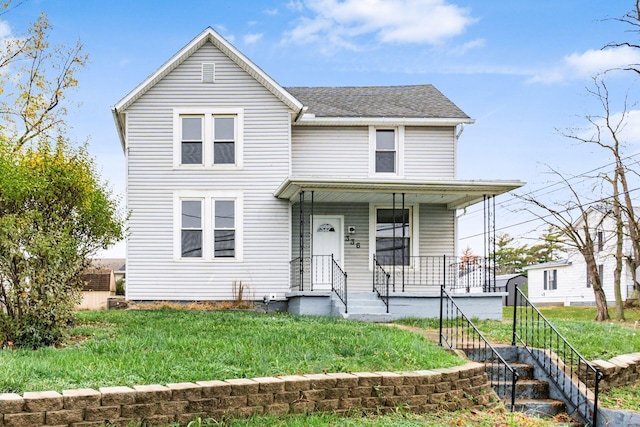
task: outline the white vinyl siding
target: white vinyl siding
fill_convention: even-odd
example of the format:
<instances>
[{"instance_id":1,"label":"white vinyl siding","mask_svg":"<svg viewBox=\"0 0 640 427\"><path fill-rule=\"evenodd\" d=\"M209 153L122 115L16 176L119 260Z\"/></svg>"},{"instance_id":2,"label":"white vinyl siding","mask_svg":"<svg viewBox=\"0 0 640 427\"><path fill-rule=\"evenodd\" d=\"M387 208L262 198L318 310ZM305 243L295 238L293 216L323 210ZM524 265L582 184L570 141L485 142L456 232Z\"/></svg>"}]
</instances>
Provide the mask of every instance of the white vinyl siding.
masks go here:
<instances>
[{"instance_id":1,"label":"white vinyl siding","mask_svg":"<svg viewBox=\"0 0 640 427\"><path fill-rule=\"evenodd\" d=\"M127 252L127 298L134 300L229 300L233 298L232 283L241 281L247 288L246 297L260 299L267 293L282 298L289 287L290 234L289 203L275 198L273 192L289 173L290 109L211 44L207 43L127 108L127 205L130 212ZM242 261L223 259L176 259L174 194L204 198L213 188L218 195L226 191L242 193L242 222L236 217L236 233L243 229ZM174 112L180 109L186 113L203 114L207 112L218 114L242 111L244 124L240 135L243 139L242 168L223 168L199 166L176 167ZM216 84L201 84L203 62L216 63ZM210 234L210 244L203 244L204 250L213 251L213 238ZM211 230L214 223L202 223ZM265 227L265 217L270 222Z\"/></svg>"},{"instance_id":2,"label":"white vinyl siding","mask_svg":"<svg viewBox=\"0 0 640 427\"><path fill-rule=\"evenodd\" d=\"M359 126L349 127L293 126L292 133L292 174L297 177L337 178L337 177L348 178L393 177L393 174L375 174L375 162L374 127ZM395 128L400 139L402 130L404 143L398 147L398 174L406 179L424 180L455 179L455 148L453 127L415 127L406 126Z\"/></svg>"}]
</instances>

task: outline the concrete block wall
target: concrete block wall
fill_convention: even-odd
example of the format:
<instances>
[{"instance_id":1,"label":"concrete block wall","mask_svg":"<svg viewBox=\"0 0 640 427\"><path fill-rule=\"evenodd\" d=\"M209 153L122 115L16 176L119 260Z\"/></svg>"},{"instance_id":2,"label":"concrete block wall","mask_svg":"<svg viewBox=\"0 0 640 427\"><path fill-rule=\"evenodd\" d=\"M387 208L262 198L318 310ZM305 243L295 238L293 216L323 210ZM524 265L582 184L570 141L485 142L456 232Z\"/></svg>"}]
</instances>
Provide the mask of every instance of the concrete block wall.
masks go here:
<instances>
[{"instance_id":1,"label":"concrete block wall","mask_svg":"<svg viewBox=\"0 0 640 427\"><path fill-rule=\"evenodd\" d=\"M606 361L602 360L597 360L590 362L594 367L599 369L603 374L603 378L600 383L600 390L607 390L612 387L621 387L636 384L640 381L640 353L634 353L617 356Z\"/></svg>"},{"instance_id":2,"label":"concrete block wall","mask_svg":"<svg viewBox=\"0 0 640 427\"><path fill-rule=\"evenodd\" d=\"M176 422L183 426L196 417L219 419L226 417L249 417L255 414L283 414L322 411L346 412L353 409L384 411L402 407L415 412L426 412L445 409L452 410L492 406L498 400L490 385L482 364L472 362L459 367L398 373L389 372L316 374L179 383L128 387L105 387L98 390L88 389L66 390L60 393L53 391L0 394L0 427L45 426L97 427L107 425L122 426L144 421L148 425L166 426Z\"/></svg>"}]
</instances>

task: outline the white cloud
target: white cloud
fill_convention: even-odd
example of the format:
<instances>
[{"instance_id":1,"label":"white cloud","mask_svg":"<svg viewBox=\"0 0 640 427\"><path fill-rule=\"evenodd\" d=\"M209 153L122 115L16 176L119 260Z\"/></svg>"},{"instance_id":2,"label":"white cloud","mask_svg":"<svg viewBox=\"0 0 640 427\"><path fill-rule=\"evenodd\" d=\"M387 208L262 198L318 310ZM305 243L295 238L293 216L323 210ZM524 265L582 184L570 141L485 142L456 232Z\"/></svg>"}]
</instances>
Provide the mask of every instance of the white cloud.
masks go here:
<instances>
[{"instance_id":1,"label":"white cloud","mask_svg":"<svg viewBox=\"0 0 640 427\"><path fill-rule=\"evenodd\" d=\"M459 46L449 49L447 53L457 55L462 55L468 51L473 49L482 48L486 46L486 39L476 39L465 43Z\"/></svg>"},{"instance_id":2,"label":"white cloud","mask_svg":"<svg viewBox=\"0 0 640 427\"><path fill-rule=\"evenodd\" d=\"M286 5L288 9L300 12L304 10L304 6L301 0L290 0Z\"/></svg>"},{"instance_id":3,"label":"white cloud","mask_svg":"<svg viewBox=\"0 0 640 427\"><path fill-rule=\"evenodd\" d=\"M298 1L291 1L287 7L297 10L310 12L312 17L301 17L291 31L285 33L284 41L305 44L320 40L324 43L329 42L341 47L356 48L356 38L360 36L372 35L381 43L395 44L400 43L439 44L464 32L467 27L478 20L471 17L469 10L450 3L446 0L307 0L302 3Z\"/></svg>"},{"instance_id":4,"label":"white cloud","mask_svg":"<svg viewBox=\"0 0 640 427\"><path fill-rule=\"evenodd\" d=\"M9 25L6 21L0 20L0 40L3 39L7 38L11 36L11 29Z\"/></svg>"},{"instance_id":5,"label":"white cloud","mask_svg":"<svg viewBox=\"0 0 640 427\"><path fill-rule=\"evenodd\" d=\"M573 53L564 57L561 65L537 74L532 77L531 82L544 83L556 83L574 79L578 79L591 77L608 70L623 68L631 64L640 64L640 50L624 46L603 50L588 50L582 53Z\"/></svg>"},{"instance_id":6,"label":"white cloud","mask_svg":"<svg viewBox=\"0 0 640 427\"><path fill-rule=\"evenodd\" d=\"M614 128L620 126L616 136L621 143L637 145L640 144L640 110L629 110L625 114L621 112L613 113L609 116L609 121ZM604 118L594 119L594 122L602 131L600 135L603 143L613 143L611 136L606 129L606 123ZM594 126L577 134L578 137L586 140L598 138Z\"/></svg>"},{"instance_id":7,"label":"white cloud","mask_svg":"<svg viewBox=\"0 0 640 427\"><path fill-rule=\"evenodd\" d=\"M278 15L279 12L277 8L273 8L275 9L265 9L263 12L268 15L273 16Z\"/></svg>"},{"instance_id":8,"label":"white cloud","mask_svg":"<svg viewBox=\"0 0 640 427\"><path fill-rule=\"evenodd\" d=\"M249 33L245 35L244 35L243 39L245 44L251 44L255 43L263 37L263 33Z\"/></svg>"}]
</instances>

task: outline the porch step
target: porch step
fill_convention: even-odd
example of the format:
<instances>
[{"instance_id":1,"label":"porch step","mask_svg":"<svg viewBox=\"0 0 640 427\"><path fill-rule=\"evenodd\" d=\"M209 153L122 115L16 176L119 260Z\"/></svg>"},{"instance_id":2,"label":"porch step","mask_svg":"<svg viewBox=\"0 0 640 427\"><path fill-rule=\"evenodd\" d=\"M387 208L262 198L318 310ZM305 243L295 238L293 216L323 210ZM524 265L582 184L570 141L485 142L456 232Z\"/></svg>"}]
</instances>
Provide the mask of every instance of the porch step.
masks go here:
<instances>
[{"instance_id":1,"label":"porch step","mask_svg":"<svg viewBox=\"0 0 640 427\"><path fill-rule=\"evenodd\" d=\"M334 304L334 312L341 314L345 319L373 322L389 322L395 319L387 312L385 305L375 292L350 292L347 297L348 305L347 313L344 312L344 306L341 301L336 298L333 302Z\"/></svg>"}]
</instances>

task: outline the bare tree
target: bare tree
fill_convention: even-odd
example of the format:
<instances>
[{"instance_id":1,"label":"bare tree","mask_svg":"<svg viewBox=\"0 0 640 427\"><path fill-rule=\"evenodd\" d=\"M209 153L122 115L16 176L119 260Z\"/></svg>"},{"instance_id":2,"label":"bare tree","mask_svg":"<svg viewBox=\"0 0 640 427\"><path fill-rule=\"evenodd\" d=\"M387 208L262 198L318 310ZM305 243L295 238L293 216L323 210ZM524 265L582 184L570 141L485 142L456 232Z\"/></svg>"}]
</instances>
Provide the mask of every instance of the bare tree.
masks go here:
<instances>
[{"instance_id":1,"label":"bare tree","mask_svg":"<svg viewBox=\"0 0 640 427\"><path fill-rule=\"evenodd\" d=\"M24 35L6 37L0 41L0 113L0 139L12 144L15 150L19 149L30 141L40 137L54 137L65 129L66 108L63 102L69 91L77 86L78 82L74 74L87 63L87 57L83 52L83 45L78 41L74 46L51 46L48 39L51 27L46 16L42 14L30 27ZM0 17L21 4L12 5L9 1L0 4Z\"/></svg>"},{"instance_id":2,"label":"bare tree","mask_svg":"<svg viewBox=\"0 0 640 427\"><path fill-rule=\"evenodd\" d=\"M621 17L612 19L620 22L631 27L630 32L640 34L640 0L635 0L634 6L631 10ZM636 49L640 49L640 44L627 41L623 42L611 42L604 46L604 49L622 47L628 47ZM627 67L623 67L624 70L631 71L637 74L640 74L640 64L633 63L628 65Z\"/></svg>"},{"instance_id":3,"label":"bare tree","mask_svg":"<svg viewBox=\"0 0 640 427\"><path fill-rule=\"evenodd\" d=\"M529 207L524 209L544 222L554 230L561 232L560 239L565 245L578 251L585 260L594 293L597 311L595 321L601 321L610 320L605 293L604 292L596 258L596 251L592 231L600 227L606 215L595 215L591 214L593 202L584 201L577 190L564 175L555 170L550 168L551 172L557 176L568 188L572 196L570 200L561 204L549 204L542 201L530 194L520 195L519 198L538 208L537 210Z\"/></svg>"}]
</instances>

